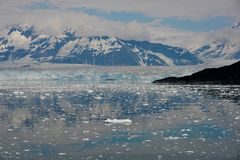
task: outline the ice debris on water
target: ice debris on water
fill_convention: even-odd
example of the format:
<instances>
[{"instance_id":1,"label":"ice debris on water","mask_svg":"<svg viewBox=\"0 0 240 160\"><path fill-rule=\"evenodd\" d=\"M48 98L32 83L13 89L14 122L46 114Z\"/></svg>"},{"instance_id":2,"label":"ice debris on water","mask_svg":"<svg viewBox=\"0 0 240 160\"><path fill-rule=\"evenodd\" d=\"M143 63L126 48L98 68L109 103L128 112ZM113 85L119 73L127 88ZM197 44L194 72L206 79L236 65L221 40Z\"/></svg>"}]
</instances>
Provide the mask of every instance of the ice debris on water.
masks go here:
<instances>
[{"instance_id":1,"label":"ice debris on water","mask_svg":"<svg viewBox=\"0 0 240 160\"><path fill-rule=\"evenodd\" d=\"M108 123L124 123L122 124L127 123L132 123L132 120L128 119L108 119L103 122Z\"/></svg>"},{"instance_id":2,"label":"ice debris on water","mask_svg":"<svg viewBox=\"0 0 240 160\"><path fill-rule=\"evenodd\" d=\"M59 156L63 156L67 154L65 153L61 152L63 153L58 153Z\"/></svg>"}]
</instances>

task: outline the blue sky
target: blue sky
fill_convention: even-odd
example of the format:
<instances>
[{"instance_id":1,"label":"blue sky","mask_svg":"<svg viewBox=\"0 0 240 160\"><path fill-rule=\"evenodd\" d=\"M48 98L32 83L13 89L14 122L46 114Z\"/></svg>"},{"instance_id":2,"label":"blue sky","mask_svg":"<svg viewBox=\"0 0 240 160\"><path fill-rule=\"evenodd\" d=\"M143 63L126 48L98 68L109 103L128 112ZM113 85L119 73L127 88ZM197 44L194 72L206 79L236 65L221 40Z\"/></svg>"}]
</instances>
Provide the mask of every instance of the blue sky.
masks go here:
<instances>
[{"instance_id":1,"label":"blue sky","mask_svg":"<svg viewBox=\"0 0 240 160\"><path fill-rule=\"evenodd\" d=\"M175 17L164 18L162 17L157 17L145 16L144 14L132 12L105 12L93 9L79 8L71 8L68 10L87 13L87 14L96 16L111 20L117 21L126 22L136 21L142 23L148 23L158 19L162 19L161 20L158 25L161 26L166 26L188 31L197 32L206 32L214 30L225 28L230 26L234 23L233 22L230 17L223 17L225 16L219 17L221 16L207 18L196 20L187 19L183 19Z\"/></svg>"},{"instance_id":2,"label":"blue sky","mask_svg":"<svg viewBox=\"0 0 240 160\"><path fill-rule=\"evenodd\" d=\"M233 23L229 17L214 17L198 20L196 21L188 19L179 19L174 17L172 18L166 18L161 21L161 24L180 29L189 31L198 32L206 32L210 31L217 30L231 26Z\"/></svg>"},{"instance_id":3,"label":"blue sky","mask_svg":"<svg viewBox=\"0 0 240 160\"><path fill-rule=\"evenodd\" d=\"M32 11L35 10L42 10L51 9L49 10L54 9L59 9L59 8L48 1L41 1L37 2L29 3L28 5L24 5L20 7L20 8Z\"/></svg>"}]
</instances>

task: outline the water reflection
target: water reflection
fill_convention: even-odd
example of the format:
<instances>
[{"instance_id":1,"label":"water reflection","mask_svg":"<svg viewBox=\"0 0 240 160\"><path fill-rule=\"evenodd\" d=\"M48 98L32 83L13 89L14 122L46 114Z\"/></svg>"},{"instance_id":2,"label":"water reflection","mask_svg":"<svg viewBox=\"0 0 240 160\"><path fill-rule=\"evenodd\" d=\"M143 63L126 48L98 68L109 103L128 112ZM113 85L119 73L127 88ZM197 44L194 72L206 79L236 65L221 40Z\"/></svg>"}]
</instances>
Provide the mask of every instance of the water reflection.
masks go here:
<instances>
[{"instance_id":1,"label":"water reflection","mask_svg":"<svg viewBox=\"0 0 240 160\"><path fill-rule=\"evenodd\" d=\"M236 86L228 86L224 87L214 86L166 86L144 85L117 85L106 84L95 86L83 86L72 88L68 88L46 91L23 89L14 90L6 89L0 91L0 159L96 159L164 159L168 160L183 159L189 160L202 159L236 160L240 158L240 109L239 102L240 88ZM134 122L130 125L108 125L104 124L104 120L108 118L129 118Z\"/></svg>"}]
</instances>

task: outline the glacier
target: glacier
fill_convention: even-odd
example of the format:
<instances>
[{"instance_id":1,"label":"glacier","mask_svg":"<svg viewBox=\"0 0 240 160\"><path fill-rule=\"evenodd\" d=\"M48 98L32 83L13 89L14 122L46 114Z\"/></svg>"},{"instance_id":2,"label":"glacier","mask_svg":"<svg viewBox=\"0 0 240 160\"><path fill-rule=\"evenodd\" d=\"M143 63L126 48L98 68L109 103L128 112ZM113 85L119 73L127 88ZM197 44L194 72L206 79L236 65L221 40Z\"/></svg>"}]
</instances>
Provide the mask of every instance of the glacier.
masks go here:
<instances>
[{"instance_id":1,"label":"glacier","mask_svg":"<svg viewBox=\"0 0 240 160\"><path fill-rule=\"evenodd\" d=\"M73 88L78 85L109 84L129 84L127 83L135 84L148 84L157 79L164 78L170 76L178 76L189 75L206 67L205 65L191 66L182 66L177 68L173 66L157 67L131 67L127 66L123 67L113 66L112 67L96 66L67 65L60 64L58 65L46 64L44 65L11 66L4 66L0 65L1 72L0 73L0 88L19 88L21 85L21 88L40 88L50 89L50 88L66 86L66 87Z\"/></svg>"}]
</instances>

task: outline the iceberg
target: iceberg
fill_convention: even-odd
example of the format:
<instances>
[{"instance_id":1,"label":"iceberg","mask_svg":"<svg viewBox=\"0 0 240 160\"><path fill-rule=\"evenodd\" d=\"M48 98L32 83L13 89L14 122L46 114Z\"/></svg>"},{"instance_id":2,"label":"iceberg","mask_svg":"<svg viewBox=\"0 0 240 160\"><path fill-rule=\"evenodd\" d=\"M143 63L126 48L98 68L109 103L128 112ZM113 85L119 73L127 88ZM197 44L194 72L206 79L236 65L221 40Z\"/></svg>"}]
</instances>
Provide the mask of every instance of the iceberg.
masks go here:
<instances>
[{"instance_id":1,"label":"iceberg","mask_svg":"<svg viewBox=\"0 0 240 160\"><path fill-rule=\"evenodd\" d=\"M128 119L108 119L103 122L108 123L118 123L127 124L131 124L132 122L132 120Z\"/></svg>"}]
</instances>

